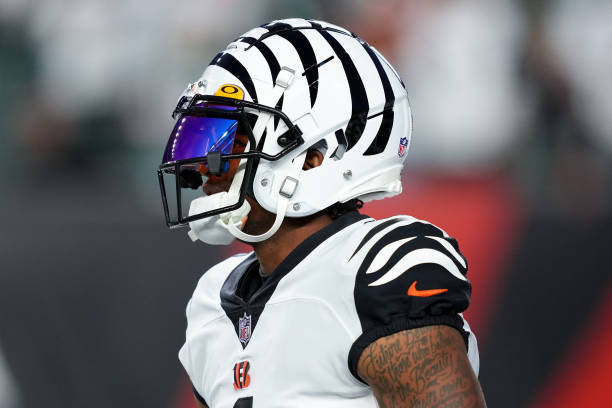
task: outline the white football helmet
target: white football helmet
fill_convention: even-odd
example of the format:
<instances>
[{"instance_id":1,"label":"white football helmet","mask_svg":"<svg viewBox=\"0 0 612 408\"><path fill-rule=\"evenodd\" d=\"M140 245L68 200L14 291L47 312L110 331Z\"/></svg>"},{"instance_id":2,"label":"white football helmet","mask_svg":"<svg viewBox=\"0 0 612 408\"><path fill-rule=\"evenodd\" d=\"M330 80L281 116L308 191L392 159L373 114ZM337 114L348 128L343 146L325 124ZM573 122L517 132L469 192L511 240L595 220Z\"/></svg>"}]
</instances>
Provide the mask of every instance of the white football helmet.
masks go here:
<instances>
[{"instance_id":1,"label":"white football helmet","mask_svg":"<svg viewBox=\"0 0 612 408\"><path fill-rule=\"evenodd\" d=\"M268 238L278 229L284 217L304 217L353 199L367 201L393 196L402 192L400 175L410 142L412 122L406 90L397 73L380 53L354 34L340 27L325 22L300 19L277 20L253 29L232 42L214 58L199 80L187 87L172 115L178 119L169 140L158 172L167 225L171 227L190 224L192 237L224 244L228 240L204 239L207 229L221 228L243 241L255 242ZM202 174L222 174L228 171L231 159L241 159L229 191L218 197L201 197L193 200L188 216L181 205L181 189L198 189L203 183ZM245 234L241 228L250 208L245 200L247 193L265 209L278 215L275 224L267 233L257 236ZM175 176L177 204L175 216L171 214L164 178L168 174ZM308 170L302 170L307 149L318 149L324 156L322 165ZM237 150L234 141L237 133L248 136L247 148Z\"/></svg>"}]
</instances>

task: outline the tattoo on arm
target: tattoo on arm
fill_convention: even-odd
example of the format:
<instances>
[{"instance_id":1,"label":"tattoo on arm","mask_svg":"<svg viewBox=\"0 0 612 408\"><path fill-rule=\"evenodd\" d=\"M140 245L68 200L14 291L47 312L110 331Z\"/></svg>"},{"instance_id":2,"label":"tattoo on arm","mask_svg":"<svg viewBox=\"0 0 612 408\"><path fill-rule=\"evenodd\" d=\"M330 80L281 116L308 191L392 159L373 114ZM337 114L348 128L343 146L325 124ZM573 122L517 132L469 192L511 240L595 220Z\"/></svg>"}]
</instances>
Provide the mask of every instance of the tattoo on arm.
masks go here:
<instances>
[{"instance_id":1,"label":"tattoo on arm","mask_svg":"<svg viewBox=\"0 0 612 408\"><path fill-rule=\"evenodd\" d=\"M400 332L379 339L367 347L361 355L358 365L358 373L371 387L381 408L392 407L428 408L433 407L486 407L481 388L468 360L463 339L456 329L446 326L429 326Z\"/></svg>"}]
</instances>

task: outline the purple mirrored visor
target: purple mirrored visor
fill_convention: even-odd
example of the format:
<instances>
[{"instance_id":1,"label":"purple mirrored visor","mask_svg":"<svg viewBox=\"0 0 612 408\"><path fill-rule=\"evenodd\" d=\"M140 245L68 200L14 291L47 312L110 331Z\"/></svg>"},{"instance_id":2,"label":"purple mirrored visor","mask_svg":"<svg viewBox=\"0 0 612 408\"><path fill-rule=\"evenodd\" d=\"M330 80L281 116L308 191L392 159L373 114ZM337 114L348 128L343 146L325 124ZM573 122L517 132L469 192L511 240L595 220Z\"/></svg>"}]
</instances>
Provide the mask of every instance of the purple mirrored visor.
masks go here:
<instances>
[{"instance_id":1,"label":"purple mirrored visor","mask_svg":"<svg viewBox=\"0 0 612 408\"><path fill-rule=\"evenodd\" d=\"M204 157L210 152L219 152L222 154L231 154L238 125L238 121L234 119L220 118L209 116L193 116L186 114L182 114L178 119L168 141L162 160L162 165L179 160L193 159L199 157ZM220 105L207 105L205 107L226 110L236 110L234 106Z\"/></svg>"}]
</instances>

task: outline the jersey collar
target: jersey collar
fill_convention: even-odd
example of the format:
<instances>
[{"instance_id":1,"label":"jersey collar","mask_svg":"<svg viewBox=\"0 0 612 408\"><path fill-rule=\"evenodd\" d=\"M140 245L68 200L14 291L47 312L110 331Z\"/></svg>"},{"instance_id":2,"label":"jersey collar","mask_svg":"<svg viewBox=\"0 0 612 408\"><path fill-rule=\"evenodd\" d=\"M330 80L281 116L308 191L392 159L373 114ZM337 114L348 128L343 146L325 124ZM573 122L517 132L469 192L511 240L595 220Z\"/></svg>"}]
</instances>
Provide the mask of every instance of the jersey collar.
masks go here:
<instances>
[{"instance_id":1,"label":"jersey collar","mask_svg":"<svg viewBox=\"0 0 612 408\"><path fill-rule=\"evenodd\" d=\"M370 218L355 211L351 211L337 218L330 224L308 237L294 249L246 300L237 295L238 288L242 280L249 277L248 271L259 267L259 263L253 251L237 266L230 273L222 286L220 294L221 306L233 324L237 334L240 338L240 321L248 317L250 335L248 340L242 342L243 349L247 346L264 307L273 294L280 280L292 270L320 245L332 236L347 227L359 221Z\"/></svg>"}]
</instances>

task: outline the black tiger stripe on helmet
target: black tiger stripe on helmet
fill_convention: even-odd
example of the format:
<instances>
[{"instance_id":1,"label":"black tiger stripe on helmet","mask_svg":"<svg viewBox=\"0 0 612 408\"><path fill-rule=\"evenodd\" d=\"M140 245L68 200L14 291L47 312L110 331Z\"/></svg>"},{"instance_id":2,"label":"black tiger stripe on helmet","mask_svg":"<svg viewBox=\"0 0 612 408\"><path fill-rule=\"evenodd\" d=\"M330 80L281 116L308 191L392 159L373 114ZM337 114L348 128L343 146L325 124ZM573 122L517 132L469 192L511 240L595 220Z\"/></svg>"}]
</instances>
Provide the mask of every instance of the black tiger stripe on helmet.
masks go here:
<instances>
[{"instance_id":1,"label":"black tiger stripe on helmet","mask_svg":"<svg viewBox=\"0 0 612 408\"><path fill-rule=\"evenodd\" d=\"M343 132L347 142L346 151L350 150L357 144L364 132L368 121L382 115L375 136L363 153L364 156L376 155L384 151L390 139L394 123L394 110L395 96L387 70L391 70L395 76L399 77L378 52L354 34L338 27L312 20L292 19L272 22L261 26L262 32L258 37L240 37L234 41L249 44L247 50L254 47L261 53L267 64L273 83L282 68L273 46L265 43L265 39L275 36L285 39L295 50L301 61L310 96L310 106L315 108L318 92L320 75L319 66L336 56L341 63L345 74L350 97L351 116ZM366 54L372 62L378 75L379 83L385 98L383 110L376 112L370 112L370 103L363 79L358 68L345 48L335 35L339 34L352 37L358 40ZM253 100L257 102L257 93L248 69L232 56L221 53L212 62L226 69L240 80ZM311 40L301 31L310 29L317 31L335 54L319 62Z\"/></svg>"},{"instance_id":2,"label":"black tiger stripe on helmet","mask_svg":"<svg viewBox=\"0 0 612 408\"><path fill-rule=\"evenodd\" d=\"M253 81L249 72L242 63L239 62L232 54L221 52L211 61L210 65L215 65L225 69L241 81L254 102L257 103L257 93Z\"/></svg>"},{"instance_id":3,"label":"black tiger stripe on helmet","mask_svg":"<svg viewBox=\"0 0 612 408\"><path fill-rule=\"evenodd\" d=\"M395 100L395 96L388 76L377 55L368 44L362 41L361 44L372 60L376 68L380 78L384 92L385 98L385 104L381 115L383 115L379 129L373 141L363 154L365 155L373 155L383 152L387 145L392 131L394 116L393 108Z\"/></svg>"},{"instance_id":4,"label":"black tiger stripe on helmet","mask_svg":"<svg viewBox=\"0 0 612 408\"><path fill-rule=\"evenodd\" d=\"M345 133L348 143L346 150L348 151L354 147L363 134L368 116L369 108L368 98L363 81L356 67L348 53L336 38L318 23L314 21L310 21L313 28L315 28L328 43L342 64L348 82L351 101L351 117L346 127Z\"/></svg>"},{"instance_id":5,"label":"black tiger stripe on helmet","mask_svg":"<svg viewBox=\"0 0 612 408\"><path fill-rule=\"evenodd\" d=\"M263 56L267 63L270 70L271 78L273 84L277 77L277 76L281 69L279 62L274 54L266 44L260 41L253 37L241 37L236 40L236 42L243 42L251 46L255 46Z\"/></svg>"}]
</instances>

